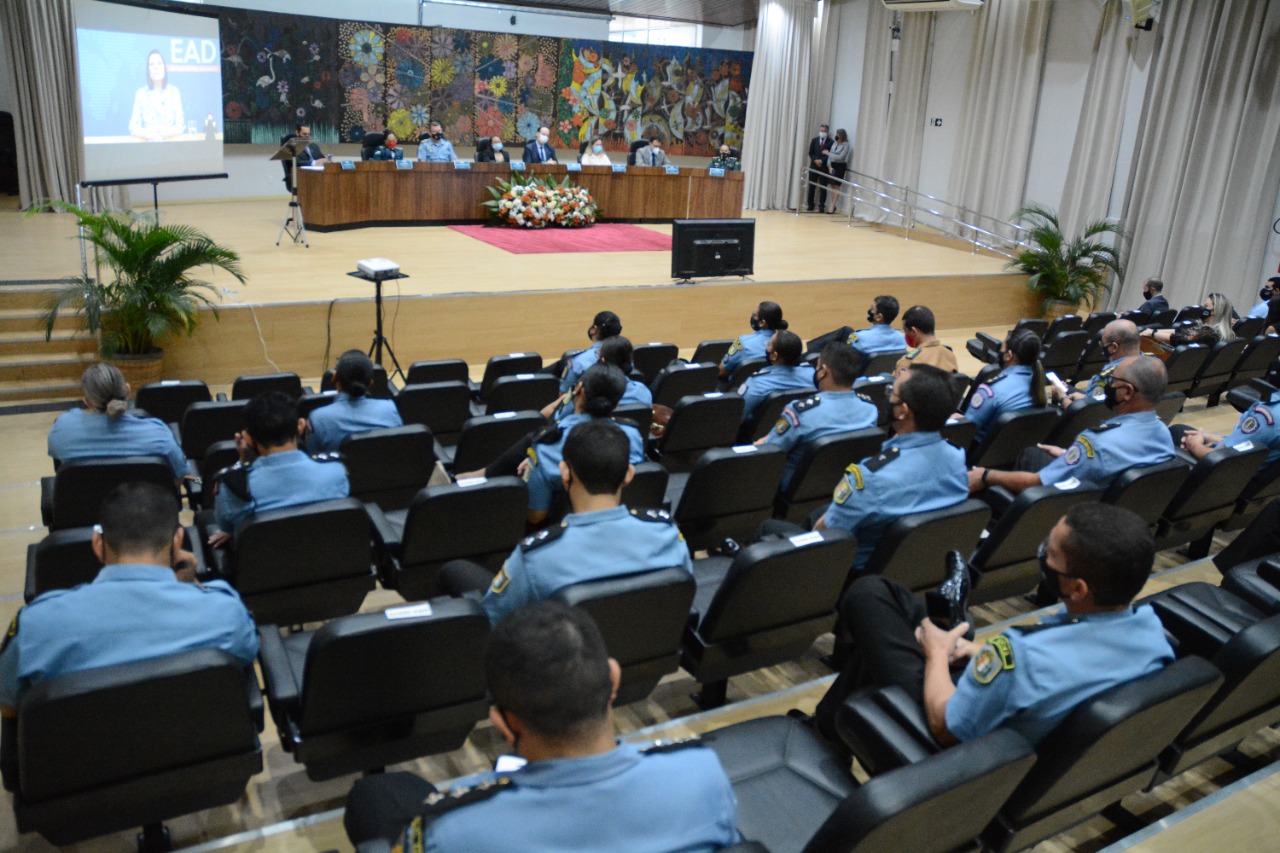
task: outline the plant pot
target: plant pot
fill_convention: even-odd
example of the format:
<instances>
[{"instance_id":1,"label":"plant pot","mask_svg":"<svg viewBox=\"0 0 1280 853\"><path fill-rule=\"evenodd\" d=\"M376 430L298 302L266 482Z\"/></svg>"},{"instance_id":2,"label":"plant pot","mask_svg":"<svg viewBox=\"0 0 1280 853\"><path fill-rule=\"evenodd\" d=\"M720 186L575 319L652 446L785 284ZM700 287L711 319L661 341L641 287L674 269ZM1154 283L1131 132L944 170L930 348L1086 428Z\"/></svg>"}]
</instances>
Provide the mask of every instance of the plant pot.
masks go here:
<instances>
[{"instance_id":1,"label":"plant pot","mask_svg":"<svg viewBox=\"0 0 1280 853\"><path fill-rule=\"evenodd\" d=\"M159 381L162 377L162 367L163 351L159 349L143 354L127 354L119 353L108 360L119 369L134 392L146 384Z\"/></svg>"},{"instance_id":2,"label":"plant pot","mask_svg":"<svg viewBox=\"0 0 1280 853\"><path fill-rule=\"evenodd\" d=\"M1046 306L1044 312L1044 319L1051 321L1060 317L1076 313L1079 306L1069 302L1058 300L1052 300Z\"/></svg>"}]
</instances>

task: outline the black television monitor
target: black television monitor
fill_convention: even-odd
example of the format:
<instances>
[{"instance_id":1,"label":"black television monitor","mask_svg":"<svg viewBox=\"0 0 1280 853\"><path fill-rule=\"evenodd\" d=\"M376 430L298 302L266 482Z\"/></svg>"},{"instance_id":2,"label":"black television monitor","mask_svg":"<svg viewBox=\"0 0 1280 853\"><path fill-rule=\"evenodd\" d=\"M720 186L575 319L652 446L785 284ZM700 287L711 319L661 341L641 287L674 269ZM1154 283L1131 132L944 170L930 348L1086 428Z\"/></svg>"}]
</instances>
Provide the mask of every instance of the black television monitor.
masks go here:
<instances>
[{"instance_id":1,"label":"black television monitor","mask_svg":"<svg viewBox=\"0 0 1280 853\"><path fill-rule=\"evenodd\" d=\"M678 219L673 222L672 258L672 278L689 279L697 277L744 276L753 274L755 219Z\"/></svg>"}]
</instances>

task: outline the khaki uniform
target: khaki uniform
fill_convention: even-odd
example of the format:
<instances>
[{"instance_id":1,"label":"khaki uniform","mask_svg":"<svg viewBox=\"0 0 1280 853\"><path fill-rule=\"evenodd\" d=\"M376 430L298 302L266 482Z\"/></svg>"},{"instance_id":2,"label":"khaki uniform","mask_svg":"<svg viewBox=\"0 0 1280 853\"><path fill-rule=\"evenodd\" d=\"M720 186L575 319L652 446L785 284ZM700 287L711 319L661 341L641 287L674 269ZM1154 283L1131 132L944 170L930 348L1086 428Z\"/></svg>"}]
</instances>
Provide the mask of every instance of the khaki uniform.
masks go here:
<instances>
[{"instance_id":1,"label":"khaki uniform","mask_svg":"<svg viewBox=\"0 0 1280 853\"><path fill-rule=\"evenodd\" d=\"M957 371L957 361L953 352L939 341L934 341L923 346L908 349L906 355L899 359L895 366L894 374L897 378L913 364L928 364L952 373Z\"/></svg>"}]
</instances>

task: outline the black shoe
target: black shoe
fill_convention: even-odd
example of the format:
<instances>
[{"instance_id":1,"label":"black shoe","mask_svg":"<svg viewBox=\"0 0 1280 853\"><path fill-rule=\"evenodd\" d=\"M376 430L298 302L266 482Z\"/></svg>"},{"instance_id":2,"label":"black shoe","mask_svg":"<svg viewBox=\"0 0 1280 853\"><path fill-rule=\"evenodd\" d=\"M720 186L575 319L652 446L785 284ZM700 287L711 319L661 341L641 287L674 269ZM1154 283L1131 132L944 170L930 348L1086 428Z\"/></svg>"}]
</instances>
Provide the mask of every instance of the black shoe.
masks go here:
<instances>
[{"instance_id":1,"label":"black shoe","mask_svg":"<svg viewBox=\"0 0 1280 853\"><path fill-rule=\"evenodd\" d=\"M949 551L946 557L947 576L930 603L931 616L936 615L940 618L934 622L944 619L949 623L944 628L948 630L966 621L968 597L971 585L970 568L959 551Z\"/></svg>"},{"instance_id":2,"label":"black shoe","mask_svg":"<svg viewBox=\"0 0 1280 853\"><path fill-rule=\"evenodd\" d=\"M719 544L709 551L710 555L734 557L742 550L742 546L734 539L726 537Z\"/></svg>"},{"instance_id":3,"label":"black shoe","mask_svg":"<svg viewBox=\"0 0 1280 853\"><path fill-rule=\"evenodd\" d=\"M815 208L812 206L808 206L806 210L808 211L806 212L814 212Z\"/></svg>"}]
</instances>

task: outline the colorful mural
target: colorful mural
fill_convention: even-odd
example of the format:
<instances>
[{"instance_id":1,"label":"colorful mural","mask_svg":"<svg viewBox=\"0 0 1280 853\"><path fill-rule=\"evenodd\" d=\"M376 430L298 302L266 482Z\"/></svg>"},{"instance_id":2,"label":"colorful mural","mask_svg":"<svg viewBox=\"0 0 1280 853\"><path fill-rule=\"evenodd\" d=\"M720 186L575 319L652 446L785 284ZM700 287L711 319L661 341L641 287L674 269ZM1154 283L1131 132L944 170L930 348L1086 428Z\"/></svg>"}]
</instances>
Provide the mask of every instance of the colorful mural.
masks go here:
<instances>
[{"instance_id":1,"label":"colorful mural","mask_svg":"<svg viewBox=\"0 0 1280 853\"><path fill-rule=\"evenodd\" d=\"M573 151L596 134L604 137L608 150L627 151L632 141L655 132L667 138L670 153L709 156L722 139L740 147L751 67L751 53L572 40L441 28L422 28L228 10L222 13L225 118L230 142L276 142L299 121L310 123L320 142L360 141L366 132L392 129L408 145L427 132L430 121L441 121L447 138L464 145L496 134L514 143L532 139L541 123L553 126L559 144Z\"/></svg>"}]
</instances>

